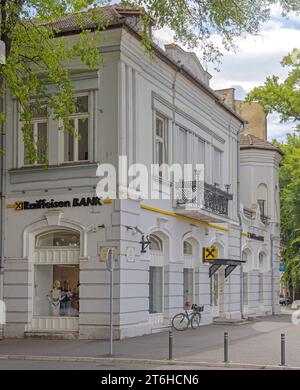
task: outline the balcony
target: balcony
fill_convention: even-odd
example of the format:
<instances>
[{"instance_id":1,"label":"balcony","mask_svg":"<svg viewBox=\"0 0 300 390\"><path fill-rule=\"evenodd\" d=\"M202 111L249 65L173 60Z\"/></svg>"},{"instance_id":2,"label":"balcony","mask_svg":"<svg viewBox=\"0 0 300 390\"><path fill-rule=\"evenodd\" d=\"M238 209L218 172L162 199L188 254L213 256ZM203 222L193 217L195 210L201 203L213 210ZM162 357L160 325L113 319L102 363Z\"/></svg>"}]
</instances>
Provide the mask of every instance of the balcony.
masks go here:
<instances>
[{"instance_id":1,"label":"balcony","mask_svg":"<svg viewBox=\"0 0 300 390\"><path fill-rule=\"evenodd\" d=\"M259 203L257 209L251 209L244 207L243 209L243 213L246 218L253 221L257 219L258 220L259 220L265 225L269 224L270 220L270 217L266 216L263 212L263 214L261 213Z\"/></svg>"},{"instance_id":2,"label":"balcony","mask_svg":"<svg viewBox=\"0 0 300 390\"><path fill-rule=\"evenodd\" d=\"M217 221L228 220L228 207L229 201L233 199L233 195L214 186L207 183L201 183L194 181L183 181L185 182L175 183L174 190L175 188L174 205L177 213L203 220L211 222Z\"/></svg>"}]
</instances>

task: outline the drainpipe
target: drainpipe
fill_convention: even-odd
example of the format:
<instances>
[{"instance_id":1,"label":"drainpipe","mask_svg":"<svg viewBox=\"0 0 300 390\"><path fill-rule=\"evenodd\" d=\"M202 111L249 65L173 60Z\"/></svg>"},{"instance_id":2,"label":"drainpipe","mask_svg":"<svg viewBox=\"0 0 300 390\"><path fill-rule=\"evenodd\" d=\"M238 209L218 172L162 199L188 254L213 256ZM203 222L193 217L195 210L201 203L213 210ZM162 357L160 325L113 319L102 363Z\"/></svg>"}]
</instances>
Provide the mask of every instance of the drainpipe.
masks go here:
<instances>
[{"instance_id":1,"label":"drainpipe","mask_svg":"<svg viewBox=\"0 0 300 390\"><path fill-rule=\"evenodd\" d=\"M3 300L3 285L4 263L4 236L5 230L4 226L5 222L5 156L3 152L0 155L0 300ZM0 149L6 151L5 127L3 124L0 128ZM0 98L0 112L4 112L4 98ZM0 78L0 90L3 82ZM0 328L0 337L1 339L2 333Z\"/></svg>"},{"instance_id":2,"label":"drainpipe","mask_svg":"<svg viewBox=\"0 0 300 390\"><path fill-rule=\"evenodd\" d=\"M239 220L240 230L240 260L242 260L242 221L240 213L240 137L239 139L240 132L238 133L237 148L237 215ZM244 318L243 307L243 265L241 262L240 269L240 284L241 288L240 289L240 307L241 317ZM244 125L240 126L244 128Z\"/></svg>"},{"instance_id":3,"label":"drainpipe","mask_svg":"<svg viewBox=\"0 0 300 390\"><path fill-rule=\"evenodd\" d=\"M176 82L178 74L182 68L181 62L180 59L177 63L178 68L176 69L172 85L172 137L174 137L175 133L175 107L176 87ZM172 188L172 192L170 191L172 194L173 202L174 200L174 191L175 186L174 179L174 173L171 174L170 180ZM174 146L173 147L172 154L172 158L174 158ZM169 162L170 164L171 162L168 155ZM172 141L172 145L174 145L174 141L173 143Z\"/></svg>"}]
</instances>

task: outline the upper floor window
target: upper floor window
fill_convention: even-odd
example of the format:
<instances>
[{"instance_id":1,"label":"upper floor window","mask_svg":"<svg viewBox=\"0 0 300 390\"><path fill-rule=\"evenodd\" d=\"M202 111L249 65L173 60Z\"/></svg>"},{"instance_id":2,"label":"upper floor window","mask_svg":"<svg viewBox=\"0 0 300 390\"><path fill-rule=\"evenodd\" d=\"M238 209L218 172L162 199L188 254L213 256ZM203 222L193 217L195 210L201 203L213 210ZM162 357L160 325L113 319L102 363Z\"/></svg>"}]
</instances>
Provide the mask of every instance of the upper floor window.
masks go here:
<instances>
[{"instance_id":1,"label":"upper floor window","mask_svg":"<svg viewBox=\"0 0 300 390\"><path fill-rule=\"evenodd\" d=\"M214 185L221 186L222 184L222 151L216 148L213 148L213 183Z\"/></svg>"},{"instance_id":2,"label":"upper floor window","mask_svg":"<svg viewBox=\"0 0 300 390\"><path fill-rule=\"evenodd\" d=\"M180 164L183 170L185 164L187 163L187 131L181 128L179 128L178 130L178 134L177 153L177 159L176 163Z\"/></svg>"},{"instance_id":3,"label":"upper floor window","mask_svg":"<svg viewBox=\"0 0 300 390\"><path fill-rule=\"evenodd\" d=\"M23 161L24 165L32 165L41 164L46 161L47 155L48 127L47 110L47 102L42 102L38 105L33 101L31 105L32 117L30 139L32 146L36 149L37 153L37 159L33 162L31 161L30 150L24 144L24 159Z\"/></svg>"},{"instance_id":4,"label":"upper floor window","mask_svg":"<svg viewBox=\"0 0 300 390\"><path fill-rule=\"evenodd\" d=\"M199 137L197 137L197 152L196 159L195 163L198 164L204 164L205 162L205 142Z\"/></svg>"},{"instance_id":5,"label":"upper floor window","mask_svg":"<svg viewBox=\"0 0 300 390\"><path fill-rule=\"evenodd\" d=\"M160 116L156 116L155 133L155 163L160 165L159 166L163 164L167 164L168 162L168 143L167 124L167 120L164 118Z\"/></svg>"},{"instance_id":6,"label":"upper floor window","mask_svg":"<svg viewBox=\"0 0 300 390\"><path fill-rule=\"evenodd\" d=\"M260 211L261 216L266 216L267 214L267 191L268 193L267 185L263 183L260 183L257 189L257 201L259 205Z\"/></svg>"},{"instance_id":7,"label":"upper floor window","mask_svg":"<svg viewBox=\"0 0 300 390\"><path fill-rule=\"evenodd\" d=\"M64 132L64 162L87 161L89 158L88 148L89 144L89 99L88 95L80 95L76 97L76 112L69 117L69 123L73 129L74 134L68 131Z\"/></svg>"}]
</instances>

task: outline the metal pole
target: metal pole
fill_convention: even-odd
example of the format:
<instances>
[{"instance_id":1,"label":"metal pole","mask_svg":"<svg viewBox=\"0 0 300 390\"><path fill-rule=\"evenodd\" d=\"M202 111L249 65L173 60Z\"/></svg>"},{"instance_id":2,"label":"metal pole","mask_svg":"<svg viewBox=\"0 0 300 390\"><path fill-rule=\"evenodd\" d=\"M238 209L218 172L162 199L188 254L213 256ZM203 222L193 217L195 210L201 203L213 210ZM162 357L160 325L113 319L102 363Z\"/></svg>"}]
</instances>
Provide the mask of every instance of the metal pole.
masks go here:
<instances>
[{"instance_id":1,"label":"metal pole","mask_svg":"<svg viewBox=\"0 0 300 390\"><path fill-rule=\"evenodd\" d=\"M110 330L109 349L109 355L113 355L113 303L114 295L113 297L114 281L114 260L113 251L111 248L108 252L108 268L110 272Z\"/></svg>"},{"instance_id":2,"label":"metal pole","mask_svg":"<svg viewBox=\"0 0 300 390\"><path fill-rule=\"evenodd\" d=\"M173 360L173 332L171 328L169 331L169 360Z\"/></svg>"},{"instance_id":3,"label":"metal pole","mask_svg":"<svg viewBox=\"0 0 300 390\"><path fill-rule=\"evenodd\" d=\"M281 336L281 366L285 366L286 364L285 347L285 334L282 333Z\"/></svg>"},{"instance_id":4,"label":"metal pole","mask_svg":"<svg viewBox=\"0 0 300 390\"><path fill-rule=\"evenodd\" d=\"M224 362L227 363L228 361L228 332L224 332Z\"/></svg>"}]
</instances>

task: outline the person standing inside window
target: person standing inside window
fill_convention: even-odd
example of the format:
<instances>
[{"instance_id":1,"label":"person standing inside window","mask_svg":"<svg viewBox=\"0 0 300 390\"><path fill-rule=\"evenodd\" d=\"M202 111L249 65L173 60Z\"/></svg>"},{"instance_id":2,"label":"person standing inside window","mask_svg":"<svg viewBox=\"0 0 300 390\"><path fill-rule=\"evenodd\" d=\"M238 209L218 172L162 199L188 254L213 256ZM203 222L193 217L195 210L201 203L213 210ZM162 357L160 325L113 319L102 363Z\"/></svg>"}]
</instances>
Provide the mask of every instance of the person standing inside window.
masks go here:
<instances>
[{"instance_id":1,"label":"person standing inside window","mask_svg":"<svg viewBox=\"0 0 300 390\"><path fill-rule=\"evenodd\" d=\"M71 301L72 294L69 282L68 280L65 280L63 286L62 292L61 309L61 315L64 316L68 316L70 315L70 311Z\"/></svg>"}]
</instances>

